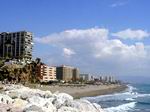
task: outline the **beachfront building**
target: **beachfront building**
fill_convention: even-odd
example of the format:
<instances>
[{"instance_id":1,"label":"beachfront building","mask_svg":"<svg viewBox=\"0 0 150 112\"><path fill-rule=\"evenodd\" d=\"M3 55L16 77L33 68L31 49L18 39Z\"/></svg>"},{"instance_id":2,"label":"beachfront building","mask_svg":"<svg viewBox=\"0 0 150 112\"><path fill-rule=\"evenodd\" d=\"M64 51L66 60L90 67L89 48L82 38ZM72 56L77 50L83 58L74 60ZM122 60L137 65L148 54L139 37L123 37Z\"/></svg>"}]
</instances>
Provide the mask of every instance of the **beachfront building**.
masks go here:
<instances>
[{"instance_id":1,"label":"beachfront building","mask_svg":"<svg viewBox=\"0 0 150 112\"><path fill-rule=\"evenodd\" d=\"M110 81L108 82L115 82L115 78L113 76L109 76L108 80Z\"/></svg>"},{"instance_id":2,"label":"beachfront building","mask_svg":"<svg viewBox=\"0 0 150 112\"><path fill-rule=\"evenodd\" d=\"M33 37L31 32L24 31L21 31L17 32L4 32L0 33L0 58L7 59L5 58L14 59L29 60L31 60L32 56L32 37Z\"/></svg>"},{"instance_id":3,"label":"beachfront building","mask_svg":"<svg viewBox=\"0 0 150 112\"><path fill-rule=\"evenodd\" d=\"M69 66L62 65L62 66L57 67L56 70L57 71L56 74L56 78L61 81L61 80L67 82L72 81L70 82L79 80L79 70L80 69Z\"/></svg>"},{"instance_id":4,"label":"beachfront building","mask_svg":"<svg viewBox=\"0 0 150 112\"><path fill-rule=\"evenodd\" d=\"M80 79L86 81L91 81L92 79L92 75L90 74L80 74Z\"/></svg>"},{"instance_id":5,"label":"beachfront building","mask_svg":"<svg viewBox=\"0 0 150 112\"><path fill-rule=\"evenodd\" d=\"M37 77L39 78L40 82L47 82L52 81L56 81L56 67L50 67L44 64L42 64L38 66L37 71Z\"/></svg>"},{"instance_id":6,"label":"beachfront building","mask_svg":"<svg viewBox=\"0 0 150 112\"><path fill-rule=\"evenodd\" d=\"M115 78L112 76L100 76L99 80L102 82L111 82L109 83L115 82Z\"/></svg>"},{"instance_id":7,"label":"beachfront building","mask_svg":"<svg viewBox=\"0 0 150 112\"><path fill-rule=\"evenodd\" d=\"M78 68L74 68L73 71L73 76L72 80L74 81L78 81L80 77L80 72Z\"/></svg>"}]
</instances>

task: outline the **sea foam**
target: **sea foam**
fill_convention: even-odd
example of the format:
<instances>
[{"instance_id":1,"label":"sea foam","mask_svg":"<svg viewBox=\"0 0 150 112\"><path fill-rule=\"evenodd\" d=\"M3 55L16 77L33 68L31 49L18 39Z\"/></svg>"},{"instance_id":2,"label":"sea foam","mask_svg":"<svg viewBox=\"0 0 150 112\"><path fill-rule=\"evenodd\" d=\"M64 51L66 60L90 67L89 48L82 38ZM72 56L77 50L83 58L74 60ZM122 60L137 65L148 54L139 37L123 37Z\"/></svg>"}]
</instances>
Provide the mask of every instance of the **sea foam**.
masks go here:
<instances>
[{"instance_id":1,"label":"sea foam","mask_svg":"<svg viewBox=\"0 0 150 112\"><path fill-rule=\"evenodd\" d=\"M136 104L136 102L132 102L124 104L123 104L116 107L112 107L104 109L105 111L106 112L128 112L129 110L133 110Z\"/></svg>"}]
</instances>

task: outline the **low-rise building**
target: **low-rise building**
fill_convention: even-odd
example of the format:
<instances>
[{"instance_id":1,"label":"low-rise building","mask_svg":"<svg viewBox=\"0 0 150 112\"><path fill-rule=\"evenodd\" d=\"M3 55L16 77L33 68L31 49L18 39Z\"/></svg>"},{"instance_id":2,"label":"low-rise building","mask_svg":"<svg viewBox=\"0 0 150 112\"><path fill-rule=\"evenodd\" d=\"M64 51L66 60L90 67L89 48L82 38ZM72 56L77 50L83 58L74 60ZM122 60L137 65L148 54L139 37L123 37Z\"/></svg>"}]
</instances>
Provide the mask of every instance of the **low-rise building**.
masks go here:
<instances>
[{"instance_id":1,"label":"low-rise building","mask_svg":"<svg viewBox=\"0 0 150 112\"><path fill-rule=\"evenodd\" d=\"M52 81L56 81L56 67L50 67L44 64L41 64L37 69L37 75L41 83L42 82L47 82Z\"/></svg>"}]
</instances>

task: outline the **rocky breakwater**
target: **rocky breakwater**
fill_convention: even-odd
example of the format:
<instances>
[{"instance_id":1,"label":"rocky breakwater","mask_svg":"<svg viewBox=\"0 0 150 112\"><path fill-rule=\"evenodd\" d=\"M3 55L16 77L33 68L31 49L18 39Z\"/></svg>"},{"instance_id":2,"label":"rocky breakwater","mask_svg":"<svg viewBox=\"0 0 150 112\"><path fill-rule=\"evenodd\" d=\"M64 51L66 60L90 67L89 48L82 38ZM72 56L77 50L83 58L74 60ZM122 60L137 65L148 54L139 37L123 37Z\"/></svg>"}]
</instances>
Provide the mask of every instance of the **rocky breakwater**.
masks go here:
<instances>
[{"instance_id":1,"label":"rocky breakwater","mask_svg":"<svg viewBox=\"0 0 150 112\"><path fill-rule=\"evenodd\" d=\"M73 99L73 97L65 93L61 93L57 92L52 94L50 91L44 91L37 89L31 89L27 87L25 87L21 85L6 85L3 87L3 91L0 95L0 112L104 112L102 108L101 110L101 106L95 103L90 103L89 101L81 99Z\"/></svg>"}]
</instances>

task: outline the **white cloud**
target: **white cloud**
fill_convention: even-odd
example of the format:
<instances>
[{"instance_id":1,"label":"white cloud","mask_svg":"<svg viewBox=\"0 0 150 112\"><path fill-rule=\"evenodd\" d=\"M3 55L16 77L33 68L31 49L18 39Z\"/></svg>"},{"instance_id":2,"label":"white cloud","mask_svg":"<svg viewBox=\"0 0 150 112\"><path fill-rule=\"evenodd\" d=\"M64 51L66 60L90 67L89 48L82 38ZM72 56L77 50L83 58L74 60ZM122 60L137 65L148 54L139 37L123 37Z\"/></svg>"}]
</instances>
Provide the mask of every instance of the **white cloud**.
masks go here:
<instances>
[{"instance_id":1,"label":"white cloud","mask_svg":"<svg viewBox=\"0 0 150 112\"><path fill-rule=\"evenodd\" d=\"M68 57L72 57L70 56L76 53L72 50L68 48L63 48L63 52L64 56Z\"/></svg>"},{"instance_id":2,"label":"white cloud","mask_svg":"<svg viewBox=\"0 0 150 112\"><path fill-rule=\"evenodd\" d=\"M79 40L84 40L85 42L89 42L94 40L98 41L96 40L102 40L106 39L108 34L108 30L107 29L91 28L92 29L80 30L75 29L71 30L67 30L59 33L50 34L49 36L41 38L35 38L35 42L36 41L40 43L51 44L61 43L59 44L66 42L64 43L68 42L72 41L72 40L80 42L77 40L81 39Z\"/></svg>"},{"instance_id":3,"label":"white cloud","mask_svg":"<svg viewBox=\"0 0 150 112\"><path fill-rule=\"evenodd\" d=\"M123 6L127 4L127 2L118 2L111 4L110 7L115 8L116 7Z\"/></svg>"},{"instance_id":4,"label":"white cloud","mask_svg":"<svg viewBox=\"0 0 150 112\"><path fill-rule=\"evenodd\" d=\"M137 75L140 68L141 66L141 70L140 74L143 71L149 71L146 69L150 69L150 59L148 58L150 55L149 50L150 50L148 46L146 46L142 43L136 43L132 45L128 45L123 43L123 42L118 39L110 39L109 36L109 30L104 28L93 28L89 29L84 29L86 30L77 29L69 30L58 33L52 34L46 37L36 38L35 41L44 44L53 45L54 49L54 50L49 51L50 53L45 60L49 63L54 65L55 63L56 65L63 64L67 64L77 66L81 68L81 71L90 72L111 73L124 75L133 73ZM136 37L140 36L141 38L141 33L136 33ZM62 53L63 50L63 57L61 57ZM48 52L47 49L46 52Z\"/></svg>"},{"instance_id":5,"label":"white cloud","mask_svg":"<svg viewBox=\"0 0 150 112\"><path fill-rule=\"evenodd\" d=\"M134 39L141 40L145 38L150 36L150 34L146 31L138 29L139 30L126 29L127 30L120 31L116 33L112 33L112 37L113 36L123 39Z\"/></svg>"}]
</instances>

